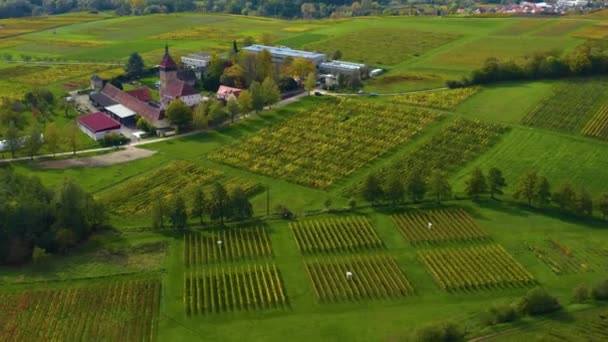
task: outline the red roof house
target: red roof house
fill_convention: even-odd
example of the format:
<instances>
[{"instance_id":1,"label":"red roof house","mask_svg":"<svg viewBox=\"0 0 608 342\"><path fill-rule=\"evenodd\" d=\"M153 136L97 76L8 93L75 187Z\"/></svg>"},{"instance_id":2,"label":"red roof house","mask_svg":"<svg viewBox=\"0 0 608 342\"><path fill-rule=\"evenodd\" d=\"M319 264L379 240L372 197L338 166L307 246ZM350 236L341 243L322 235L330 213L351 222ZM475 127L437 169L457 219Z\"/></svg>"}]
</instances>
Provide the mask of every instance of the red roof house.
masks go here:
<instances>
[{"instance_id":1,"label":"red roof house","mask_svg":"<svg viewBox=\"0 0 608 342\"><path fill-rule=\"evenodd\" d=\"M111 133L116 133L120 131L121 126L120 122L113 119L105 114L101 112L98 112L87 115L78 118L78 124L81 130L95 140L99 140L103 138L106 134Z\"/></svg>"},{"instance_id":2,"label":"red roof house","mask_svg":"<svg viewBox=\"0 0 608 342\"><path fill-rule=\"evenodd\" d=\"M149 88L144 87L142 88L136 89L128 91L126 91L126 93L140 100L145 102L149 102L152 101L152 95Z\"/></svg>"},{"instance_id":3,"label":"red roof house","mask_svg":"<svg viewBox=\"0 0 608 342\"><path fill-rule=\"evenodd\" d=\"M158 124L158 121L162 120L165 114L158 108L154 107L132 95L121 90L109 83L104 87L102 93L116 102L126 107L135 112L149 121L154 125Z\"/></svg>"},{"instance_id":4,"label":"red roof house","mask_svg":"<svg viewBox=\"0 0 608 342\"><path fill-rule=\"evenodd\" d=\"M237 97L238 97L243 90L238 88L229 87L227 86L221 85L218 90L216 94L218 99L220 99L227 100L231 94Z\"/></svg>"}]
</instances>

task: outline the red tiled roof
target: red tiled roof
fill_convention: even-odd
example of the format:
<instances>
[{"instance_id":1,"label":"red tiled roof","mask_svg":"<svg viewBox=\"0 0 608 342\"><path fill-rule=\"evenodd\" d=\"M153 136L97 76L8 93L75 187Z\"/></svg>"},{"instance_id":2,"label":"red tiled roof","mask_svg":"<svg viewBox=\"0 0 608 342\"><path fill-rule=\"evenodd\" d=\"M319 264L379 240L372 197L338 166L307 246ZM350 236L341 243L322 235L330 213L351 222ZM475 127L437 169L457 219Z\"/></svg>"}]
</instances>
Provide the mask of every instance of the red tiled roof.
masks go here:
<instances>
[{"instance_id":1,"label":"red tiled roof","mask_svg":"<svg viewBox=\"0 0 608 342\"><path fill-rule=\"evenodd\" d=\"M128 91L126 91L126 93L142 101L147 102L152 101L152 95L149 88L144 87L142 88L136 89Z\"/></svg>"},{"instance_id":2,"label":"red tiled roof","mask_svg":"<svg viewBox=\"0 0 608 342\"><path fill-rule=\"evenodd\" d=\"M84 116L78 118L78 122L94 133L100 132L117 129L121 128L121 124L117 121L108 116L101 112L97 112Z\"/></svg>"},{"instance_id":3,"label":"red tiled roof","mask_svg":"<svg viewBox=\"0 0 608 342\"><path fill-rule=\"evenodd\" d=\"M237 96L243 91L242 89L230 87L222 85L221 85L218 90L217 93L218 96L228 96L232 94L236 95Z\"/></svg>"},{"instance_id":4,"label":"red tiled roof","mask_svg":"<svg viewBox=\"0 0 608 342\"><path fill-rule=\"evenodd\" d=\"M174 80L165 87L163 91L163 96L168 96L174 99L185 96L198 94L198 92L191 86L185 82L181 80Z\"/></svg>"},{"instance_id":5,"label":"red tiled roof","mask_svg":"<svg viewBox=\"0 0 608 342\"><path fill-rule=\"evenodd\" d=\"M161 67L167 69L172 69L176 70L177 69L177 65L174 61L170 55L168 50L168 46L166 46L165 49L165 53L162 60L159 65Z\"/></svg>"},{"instance_id":6,"label":"red tiled roof","mask_svg":"<svg viewBox=\"0 0 608 342\"><path fill-rule=\"evenodd\" d=\"M148 103L144 102L133 96L117 88L108 82L104 88L103 87L102 93L111 98L116 102L132 110L141 116L145 117L145 118L153 123L163 119L163 114L159 108L152 107Z\"/></svg>"}]
</instances>

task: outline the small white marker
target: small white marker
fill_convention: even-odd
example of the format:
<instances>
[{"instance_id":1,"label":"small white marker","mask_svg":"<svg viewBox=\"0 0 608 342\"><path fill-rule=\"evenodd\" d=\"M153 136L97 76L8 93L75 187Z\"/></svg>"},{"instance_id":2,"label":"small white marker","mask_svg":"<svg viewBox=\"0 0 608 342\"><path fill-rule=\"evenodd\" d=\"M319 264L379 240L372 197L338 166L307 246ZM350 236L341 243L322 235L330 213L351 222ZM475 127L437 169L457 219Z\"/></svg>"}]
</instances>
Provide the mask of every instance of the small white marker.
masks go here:
<instances>
[{"instance_id":1,"label":"small white marker","mask_svg":"<svg viewBox=\"0 0 608 342\"><path fill-rule=\"evenodd\" d=\"M347 271L346 274L346 279L348 280L352 279L353 273L349 271Z\"/></svg>"},{"instance_id":2,"label":"small white marker","mask_svg":"<svg viewBox=\"0 0 608 342\"><path fill-rule=\"evenodd\" d=\"M432 223L428 222L428 229L431 230L432 228L433 223L432 225Z\"/></svg>"},{"instance_id":3,"label":"small white marker","mask_svg":"<svg viewBox=\"0 0 608 342\"><path fill-rule=\"evenodd\" d=\"M223 242L221 241L223 240L219 240L217 241L218 247L221 247Z\"/></svg>"}]
</instances>

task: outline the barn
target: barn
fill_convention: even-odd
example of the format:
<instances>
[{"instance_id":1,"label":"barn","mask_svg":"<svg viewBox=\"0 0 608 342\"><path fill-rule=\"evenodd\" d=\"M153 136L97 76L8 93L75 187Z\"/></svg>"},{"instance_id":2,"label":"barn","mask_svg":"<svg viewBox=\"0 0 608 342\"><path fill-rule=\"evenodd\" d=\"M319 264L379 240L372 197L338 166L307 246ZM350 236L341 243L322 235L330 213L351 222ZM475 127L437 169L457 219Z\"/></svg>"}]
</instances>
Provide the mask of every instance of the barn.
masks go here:
<instances>
[{"instance_id":1,"label":"barn","mask_svg":"<svg viewBox=\"0 0 608 342\"><path fill-rule=\"evenodd\" d=\"M120 122L115 120L101 112L98 112L87 115L78 118L78 126L82 131L93 139L97 141L103 139L106 134L113 133L120 133L121 126Z\"/></svg>"}]
</instances>

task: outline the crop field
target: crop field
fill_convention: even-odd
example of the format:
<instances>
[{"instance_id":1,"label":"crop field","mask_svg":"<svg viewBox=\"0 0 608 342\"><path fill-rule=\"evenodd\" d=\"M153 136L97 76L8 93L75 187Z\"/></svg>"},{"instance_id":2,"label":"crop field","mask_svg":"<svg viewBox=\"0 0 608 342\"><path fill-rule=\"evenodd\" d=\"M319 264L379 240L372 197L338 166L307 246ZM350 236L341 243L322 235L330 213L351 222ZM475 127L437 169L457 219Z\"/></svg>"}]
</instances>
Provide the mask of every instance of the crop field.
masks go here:
<instances>
[{"instance_id":1,"label":"crop field","mask_svg":"<svg viewBox=\"0 0 608 342\"><path fill-rule=\"evenodd\" d=\"M417 30L407 30L379 28L370 28L357 32L350 33L337 36L332 39L304 45L305 48L324 52L330 54L337 50L341 51L343 55L343 59L375 65L390 65L398 63L408 59L412 57L422 55L427 51L445 44L457 39L459 35L448 33L429 32Z\"/></svg>"},{"instance_id":2,"label":"crop field","mask_svg":"<svg viewBox=\"0 0 608 342\"><path fill-rule=\"evenodd\" d=\"M498 141L505 128L500 125L458 118L432 137L432 139L404 157L395 161L379 170L376 175L383 182L387 182L395 177L402 179L407 179L408 175L415 172L428 176L432 170L437 169L444 170L449 173L453 172L484 153ZM355 192L361 187L360 183L347 188L346 192L351 193Z\"/></svg>"},{"instance_id":3,"label":"crop field","mask_svg":"<svg viewBox=\"0 0 608 342\"><path fill-rule=\"evenodd\" d=\"M289 224L293 232L300 252L304 254L331 253L336 252L357 252L384 248L384 244L371 224L366 218L360 217L345 218L326 220L307 220Z\"/></svg>"},{"instance_id":4,"label":"crop field","mask_svg":"<svg viewBox=\"0 0 608 342\"><path fill-rule=\"evenodd\" d=\"M240 310L255 310L284 309L289 307L282 280L280 274L275 265L264 264L266 265L250 265L231 268L225 268L192 272L185 274L183 298L185 310L188 315L216 314Z\"/></svg>"},{"instance_id":5,"label":"crop field","mask_svg":"<svg viewBox=\"0 0 608 342\"><path fill-rule=\"evenodd\" d=\"M369 257L353 257L328 260L306 261L306 268L314 288L317 300L323 303L345 301L356 301L372 299L388 299L414 295L414 290L410 283L393 258L386 256L371 256ZM351 271L352 277L348 279L346 273Z\"/></svg>"},{"instance_id":6,"label":"crop field","mask_svg":"<svg viewBox=\"0 0 608 342\"><path fill-rule=\"evenodd\" d=\"M588 119L590 111L597 107L599 101L603 101L604 94L608 91L608 83L604 82L577 81L564 83L555 88L553 94L543 100L527 115L522 119L522 123L529 126L546 128L574 132L580 130L585 121Z\"/></svg>"},{"instance_id":7,"label":"crop field","mask_svg":"<svg viewBox=\"0 0 608 342\"><path fill-rule=\"evenodd\" d=\"M55 67L44 67L40 68L34 72L29 71L15 77L16 81L37 86L47 85L58 81L72 78L83 75L88 75L112 68L105 65L88 65L63 65ZM22 69L30 69L26 67Z\"/></svg>"},{"instance_id":8,"label":"crop field","mask_svg":"<svg viewBox=\"0 0 608 342\"><path fill-rule=\"evenodd\" d=\"M536 283L533 276L500 245L492 244L461 248L450 248L425 250L419 252L419 256L430 274L441 288L450 292L455 291L472 291L505 288L514 288L530 286Z\"/></svg>"},{"instance_id":9,"label":"crop field","mask_svg":"<svg viewBox=\"0 0 608 342\"><path fill-rule=\"evenodd\" d=\"M449 109L454 107L478 92L478 88L470 87L466 88L462 88L446 90L435 91L415 93L406 95L396 96L391 98L391 103L398 104L404 104L444 109Z\"/></svg>"},{"instance_id":10,"label":"crop field","mask_svg":"<svg viewBox=\"0 0 608 342\"><path fill-rule=\"evenodd\" d=\"M571 20L567 21L559 21L546 26L539 30L533 33L538 36L561 36L565 34L569 33L580 28L586 24L584 21L576 21Z\"/></svg>"},{"instance_id":11,"label":"crop field","mask_svg":"<svg viewBox=\"0 0 608 342\"><path fill-rule=\"evenodd\" d=\"M482 230L468 213L462 209L444 209L438 210L419 211L393 215L392 218L406 239L413 245L454 241L479 241L488 240L489 236Z\"/></svg>"},{"instance_id":12,"label":"crop field","mask_svg":"<svg viewBox=\"0 0 608 342\"><path fill-rule=\"evenodd\" d=\"M0 20L0 38L15 36L32 32L46 30L52 28L93 21L103 19L104 15L91 15L80 13L76 15L50 16L44 17L18 18L4 19Z\"/></svg>"},{"instance_id":13,"label":"crop field","mask_svg":"<svg viewBox=\"0 0 608 342\"><path fill-rule=\"evenodd\" d=\"M544 25L545 25L550 21L541 19L540 20L536 19L532 19L530 20L522 21L518 21L513 23L506 27L495 32L495 34L500 35L519 35L526 34L539 28Z\"/></svg>"},{"instance_id":14,"label":"crop field","mask_svg":"<svg viewBox=\"0 0 608 342\"><path fill-rule=\"evenodd\" d=\"M211 27L205 27L201 26L199 27L192 27L163 33L153 37L156 39L164 41L183 40L201 40L201 38L213 40L220 40L224 39L229 40L241 39L242 37L236 34L235 31L223 29L218 29Z\"/></svg>"},{"instance_id":15,"label":"crop field","mask_svg":"<svg viewBox=\"0 0 608 342\"><path fill-rule=\"evenodd\" d=\"M253 181L224 176L222 171L213 169L203 168L186 161L173 161L165 166L127 180L102 192L98 196L107 206L110 211L119 215L140 215L148 212L153 201L158 198L164 198L165 202L171 199L175 190L180 188L180 192L183 196L187 203L196 187L202 187L207 194L215 182L221 182L229 192L237 187L241 187L246 193L251 194L260 189L260 185Z\"/></svg>"},{"instance_id":16,"label":"crop field","mask_svg":"<svg viewBox=\"0 0 608 342\"><path fill-rule=\"evenodd\" d=\"M208 157L213 160L266 175L317 188L326 188L390 150L404 143L423 129L437 118L438 114L425 110L372 104L350 100L339 100L331 99L311 111L305 110L270 128L263 130L252 136L212 153Z\"/></svg>"},{"instance_id":17,"label":"crop field","mask_svg":"<svg viewBox=\"0 0 608 342\"><path fill-rule=\"evenodd\" d=\"M215 263L269 257L273 254L270 241L265 229L260 227L254 228L228 229L220 231L204 232L192 232L184 236L184 262L186 267Z\"/></svg>"},{"instance_id":18,"label":"crop field","mask_svg":"<svg viewBox=\"0 0 608 342\"><path fill-rule=\"evenodd\" d=\"M575 253L572 249L556 240L552 239L548 239L541 244L537 244L525 243L528 250L532 252L535 256L549 267L554 273L559 275L564 274L571 274L594 271L596 267L594 264L589 262L585 257L581 258L578 252Z\"/></svg>"},{"instance_id":19,"label":"crop field","mask_svg":"<svg viewBox=\"0 0 608 342\"><path fill-rule=\"evenodd\" d=\"M576 336L584 338L587 341L604 341L608 340L608 310L603 309L603 312L596 315L587 317L584 321L576 330Z\"/></svg>"},{"instance_id":20,"label":"crop field","mask_svg":"<svg viewBox=\"0 0 608 342\"><path fill-rule=\"evenodd\" d=\"M136 280L134 281L114 281L105 286L41 290L27 290L20 292L0 293L0 341L25 341L48 340L67 341L96 340L155 341L161 290L160 280Z\"/></svg>"},{"instance_id":21,"label":"crop field","mask_svg":"<svg viewBox=\"0 0 608 342\"><path fill-rule=\"evenodd\" d=\"M582 130L582 134L606 140L608 140L608 105L604 105L599 109L587 123Z\"/></svg>"},{"instance_id":22,"label":"crop field","mask_svg":"<svg viewBox=\"0 0 608 342\"><path fill-rule=\"evenodd\" d=\"M582 38L593 39L603 39L608 37L608 24L603 22L590 26L584 28L579 31L575 32L574 36Z\"/></svg>"}]
</instances>

